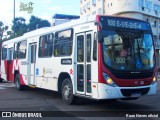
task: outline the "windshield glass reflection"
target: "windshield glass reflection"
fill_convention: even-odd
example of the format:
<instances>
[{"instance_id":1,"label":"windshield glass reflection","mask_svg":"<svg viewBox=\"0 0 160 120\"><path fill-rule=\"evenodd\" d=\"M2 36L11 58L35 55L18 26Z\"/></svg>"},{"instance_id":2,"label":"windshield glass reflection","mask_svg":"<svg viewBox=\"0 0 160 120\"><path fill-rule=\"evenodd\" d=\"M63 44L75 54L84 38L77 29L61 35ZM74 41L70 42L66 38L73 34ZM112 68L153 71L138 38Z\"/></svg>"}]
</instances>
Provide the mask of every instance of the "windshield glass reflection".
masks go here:
<instances>
[{"instance_id":1,"label":"windshield glass reflection","mask_svg":"<svg viewBox=\"0 0 160 120\"><path fill-rule=\"evenodd\" d=\"M153 69L154 64L153 55L154 57L154 52L152 38L151 34L140 32L142 31L137 32L129 31L131 32L118 30L116 31L112 31L104 30L103 33L104 38L103 43L103 59L105 64L113 69L118 70L136 71L139 70L148 70Z\"/></svg>"}]
</instances>

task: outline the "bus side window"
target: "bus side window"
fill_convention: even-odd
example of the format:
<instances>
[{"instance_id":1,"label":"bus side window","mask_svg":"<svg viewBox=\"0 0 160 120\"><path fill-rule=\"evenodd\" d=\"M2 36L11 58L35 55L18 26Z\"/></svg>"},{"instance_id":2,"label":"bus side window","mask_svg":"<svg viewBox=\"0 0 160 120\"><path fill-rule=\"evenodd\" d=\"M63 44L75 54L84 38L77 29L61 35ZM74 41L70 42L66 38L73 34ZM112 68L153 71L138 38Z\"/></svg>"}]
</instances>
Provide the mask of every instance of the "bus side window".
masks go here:
<instances>
[{"instance_id":1,"label":"bus side window","mask_svg":"<svg viewBox=\"0 0 160 120\"><path fill-rule=\"evenodd\" d=\"M7 58L7 46L3 46L2 49L2 60L6 60Z\"/></svg>"},{"instance_id":2,"label":"bus side window","mask_svg":"<svg viewBox=\"0 0 160 120\"><path fill-rule=\"evenodd\" d=\"M26 57L27 45L27 41L25 40L18 43L18 58L21 59L25 59Z\"/></svg>"},{"instance_id":3,"label":"bus side window","mask_svg":"<svg viewBox=\"0 0 160 120\"><path fill-rule=\"evenodd\" d=\"M9 48L8 49L7 56L7 60L13 60L13 47Z\"/></svg>"},{"instance_id":4,"label":"bus side window","mask_svg":"<svg viewBox=\"0 0 160 120\"><path fill-rule=\"evenodd\" d=\"M14 43L14 48L13 55L13 59L17 59L18 53L17 49L18 51L18 48L17 43Z\"/></svg>"},{"instance_id":5,"label":"bus side window","mask_svg":"<svg viewBox=\"0 0 160 120\"><path fill-rule=\"evenodd\" d=\"M97 36L96 32L94 32L94 36L93 49L93 60L96 61L97 61Z\"/></svg>"},{"instance_id":6,"label":"bus side window","mask_svg":"<svg viewBox=\"0 0 160 120\"><path fill-rule=\"evenodd\" d=\"M39 54L38 52L39 57L43 57L41 58L47 57L51 57L52 56L53 46L53 37L54 37L52 33L50 34L44 35L40 37L39 42Z\"/></svg>"},{"instance_id":7,"label":"bus side window","mask_svg":"<svg viewBox=\"0 0 160 120\"><path fill-rule=\"evenodd\" d=\"M66 56L70 56L72 54L72 50L73 44L72 46L73 42L73 29L71 28L72 29L62 30L64 31L59 31L55 33L54 47L54 51L53 53L55 57Z\"/></svg>"}]
</instances>

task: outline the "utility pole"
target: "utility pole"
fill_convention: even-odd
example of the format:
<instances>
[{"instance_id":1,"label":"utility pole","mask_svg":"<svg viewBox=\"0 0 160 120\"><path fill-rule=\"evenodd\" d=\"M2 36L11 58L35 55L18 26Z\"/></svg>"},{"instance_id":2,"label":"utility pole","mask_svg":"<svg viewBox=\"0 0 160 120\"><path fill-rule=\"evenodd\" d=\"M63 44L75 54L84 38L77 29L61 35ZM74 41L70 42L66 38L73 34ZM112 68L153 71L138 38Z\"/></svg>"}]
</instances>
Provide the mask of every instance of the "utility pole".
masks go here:
<instances>
[{"instance_id":1,"label":"utility pole","mask_svg":"<svg viewBox=\"0 0 160 120\"><path fill-rule=\"evenodd\" d=\"M15 22L15 0L14 0L13 9L13 26ZM15 33L13 31L13 35L15 38Z\"/></svg>"},{"instance_id":2,"label":"utility pole","mask_svg":"<svg viewBox=\"0 0 160 120\"><path fill-rule=\"evenodd\" d=\"M102 7L101 14L104 15L104 8L105 10L104 4L104 0L102 0Z\"/></svg>"},{"instance_id":3,"label":"utility pole","mask_svg":"<svg viewBox=\"0 0 160 120\"><path fill-rule=\"evenodd\" d=\"M14 7L13 14L13 22L15 19L15 0L14 0L14 4L13 9Z\"/></svg>"}]
</instances>

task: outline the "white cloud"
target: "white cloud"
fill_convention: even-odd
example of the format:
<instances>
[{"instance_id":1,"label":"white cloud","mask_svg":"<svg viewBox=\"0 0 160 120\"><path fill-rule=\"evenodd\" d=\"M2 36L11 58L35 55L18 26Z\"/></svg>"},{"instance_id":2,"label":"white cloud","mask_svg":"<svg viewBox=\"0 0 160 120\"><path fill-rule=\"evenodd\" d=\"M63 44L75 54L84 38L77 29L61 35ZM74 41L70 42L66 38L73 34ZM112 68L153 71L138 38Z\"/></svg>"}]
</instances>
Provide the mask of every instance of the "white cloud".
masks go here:
<instances>
[{"instance_id":1,"label":"white cloud","mask_svg":"<svg viewBox=\"0 0 160 120\"><path fill-rule=\"evenodd\" d=\"M0 21L1 21L5 24L3 25L8 25L10 27L12 24L13 17L14 11L14 1L12 0L1 0L0 7ZM20 11L20 7L18 6L20 6L20 2L22 2L25 0L21 1L23 0L15 0L16 4L15 2L15 17L24 17L27 21L27 23L29 19L32 14L29 14L25 11ZM23 3L27 3L29 2L25 2Z\"/></svg>"},{"instance_id":2,"label":"white cloud","mask_svg":"<svg viewBox=\"0 0 160 120\"><path fill-rule=\"evenodd\" d=\"M43 15L38 18L40 18L46 20L48 20L51 24L52 22L52 17L48 15Z\"/></svg>"},{"instance_id":3,"label":"white cloud","mask_svg":"<svg viewBox=\"0 0 160 120\"><path fill-rule=\"evenodd\" d=\"M58 7L51 7L47 9L51 11L53 12L57 12L61 11L62 8L57 6Z\"/></svg>"},{"instance_id":4,"label":"white cloud","mask_svg":"<svg viewBox=\"0 0 160 120\"><path fill-rule=\"evenodd\" d=\"M45 0L44 3L47 4L51 4L52 3L51 0Z\"/></svg>"},{"instance_id":5,"label":"white cloud","mask_svg":"<svg viewBox=\"0 0 160 120\"><path fill-rule=\"evenodd\" d=\"M10 26L12 23L13 18L14 14L13 16L14 12L14 1L12 0L12 3L11 0L2 0L4 1L0 3L0 21L1 21L6 25ZM21 16L25 18L25 19L29 19L30 15L28 14L26 13L28 12L22 12L24 11L20 12L19 9L20 11L19 7L20 3L19 1L16 1L15 8L15 17L20 17Z\"/></svg>"},{"instance_id":6,"label":"white cloud","mask_svg":"<svg viewBox=\"0 0 160 120\"><path fill-rule=\"evenodd\" d=\"M9 25L12 24L13 16L13 2L12 2L9 0L3 0L3 3L1 0L0 7L0 21L2 21L5 25Z\"/></svg>"}]
</instances>

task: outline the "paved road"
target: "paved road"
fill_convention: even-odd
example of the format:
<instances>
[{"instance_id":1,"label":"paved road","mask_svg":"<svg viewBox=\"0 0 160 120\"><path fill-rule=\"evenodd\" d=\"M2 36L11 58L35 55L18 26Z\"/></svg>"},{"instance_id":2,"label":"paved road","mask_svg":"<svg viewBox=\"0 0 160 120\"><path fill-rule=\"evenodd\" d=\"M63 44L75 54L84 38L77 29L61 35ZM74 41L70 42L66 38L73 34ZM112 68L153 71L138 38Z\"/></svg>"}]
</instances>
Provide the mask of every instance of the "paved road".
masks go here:
<instances>
[{"instance_id":1,"label":"paved road","mask_svg":"<svg viewBox=\"0 0 160 120\"><path fill-rule=\"evenodd\" d=\"M98 113L105 113L103 112L109 113L110 111L114 111L111 113L113 116L114 118L107 117L107 119L115 119L120 120L120 118L116 117L114 117L115 116L119 113L119 114L123 111L125 112L134 111L133 113L140 111L145 114L145 111L148 111L152 113L157 113L158 110L159 114L159 118L160 116L160 80L158 80L158 88L157 93L156 95L148 96L144 96L134 101L125 101L121 100L109 101L97 101L82 99L80 99L77 105L66 105L62 100L60 95L56 92L46 90L38 89L31 89L24 91L18 91L12 83L0 83L0 111L63 111L59 114L68 115L75 116L76 113L80 116L75 118L78 119L93 119L99 119L99 117L93 117L95 116L97 111L101 111ZM73 115L69 112L70 113L66 113L66 111L78 111ZM135 118L126 118L125 119L129 120L131 119L136 120L138 119L133 116ZM146 118L146 119L150 120L158 119L158 118ZM87 115L91 116L91 118L85 117L85 116ZM84 112L78 112L80 111L86 111ZM89 112L91 111L96 111L94 112ZM81 113L82 115L81 117L80 115ZM85 115L83 118L82 116L84 115ZM106 120L106 118L102 118L104 119ZM60 119L59 116L58 119Z\"/></svg>"}]
</instances>

